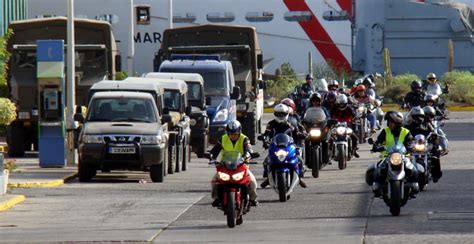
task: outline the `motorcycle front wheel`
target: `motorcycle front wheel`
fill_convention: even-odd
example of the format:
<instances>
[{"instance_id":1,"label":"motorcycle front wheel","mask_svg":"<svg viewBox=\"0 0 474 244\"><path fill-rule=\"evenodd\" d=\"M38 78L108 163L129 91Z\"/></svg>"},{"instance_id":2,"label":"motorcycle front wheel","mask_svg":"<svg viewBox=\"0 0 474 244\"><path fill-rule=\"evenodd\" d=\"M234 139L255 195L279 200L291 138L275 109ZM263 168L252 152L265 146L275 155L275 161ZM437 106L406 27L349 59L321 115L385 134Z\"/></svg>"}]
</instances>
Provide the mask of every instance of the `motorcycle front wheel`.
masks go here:
<instances>
[{"instance_id":1,"label":"motorcycle front wheel","mask_svg":"<svg viewBox=\"0 0 474 244\"><path fill-rule=\"evenodd\" d=\"M277 184L279 195L279 201L282 202L286 202L287 198L287 192L285 172L278 172L277 175Z\"/></svg>"},{"instance_id":2,"label":"motorcycle front wheel","mask_svg":"<svg viewBox=\"0 0 474 244\"><path fill-rule=\"evenodd\" d=\"M401 183L400 181L390 181L390 211L393 216L399 216L401 209Z\"/></svg>"},{"instance_id":3,"label":"motorcycle front wheel","mask_svg":"<svg viewBox=\"0 0 474 244\"><path fill-rule=\"evenodd\" d=\"M227 224L229 228L234 228L236 224L236 213L235 208L236 210L235 201L235 192L230 191L226 193L227 200L226 203L226 207L225 207L227 219Z\"/></svg>"},{"instance_id":4,"label":"motorcycle front wheel","mask_svg":"<svg viewBox=\"0 0 474 244\"><path fill-rule=\"evenodd\" d=\"M337 156L338 166L340 170L342 170L346 168L347 164L346 151L346 147L342 144L338 145L337 146Z\"/></svg>"},{"instance_id":5,"label":"motorcycle front wheel","mask_svg":"<svg viewBox=\"0 0 474 244\"><path fill-rule=\"evenodd\" d=\"M319 176L319 172L321 161L320 153L321 149L318 145L317 147L311 148L311 154L310 152L312 164L312 175L314 178L318 178Z\"/></svg>"}]
</instances>

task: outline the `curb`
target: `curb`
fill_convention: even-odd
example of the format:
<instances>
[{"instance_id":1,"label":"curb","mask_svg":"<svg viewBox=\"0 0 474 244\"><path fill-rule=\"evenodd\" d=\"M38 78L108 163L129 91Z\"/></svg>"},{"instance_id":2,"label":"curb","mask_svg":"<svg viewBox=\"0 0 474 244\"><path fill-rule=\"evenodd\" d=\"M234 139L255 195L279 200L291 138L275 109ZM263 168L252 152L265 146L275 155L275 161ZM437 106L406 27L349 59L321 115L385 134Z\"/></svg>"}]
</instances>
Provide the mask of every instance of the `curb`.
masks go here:
<instances>
[{"instance_id":1,"label":"curb","mask_svg":"<svg viewBox=\"0 0 474 244\"><path fill-rule=\"evenodd\" d=\"M26 197L23 195L18 195L9 200L2 202L0 202L0 212L2 212L7 210L24 201L25 201Z\"/></svg>"},{"instance_id":2,"label":"curb","mask_svg":"<svg viewBox=\"0 0 474 244\"><path fill-rule=\"evenodd\" d=\"M47 187L55 187L60 186L74 179L78 176L78 173L74 173L72 174L67 176L61 179L44 182L27 182L13 183L9 183L8 186L10 188L28 188Z\"/></svg>"}]
</instances>

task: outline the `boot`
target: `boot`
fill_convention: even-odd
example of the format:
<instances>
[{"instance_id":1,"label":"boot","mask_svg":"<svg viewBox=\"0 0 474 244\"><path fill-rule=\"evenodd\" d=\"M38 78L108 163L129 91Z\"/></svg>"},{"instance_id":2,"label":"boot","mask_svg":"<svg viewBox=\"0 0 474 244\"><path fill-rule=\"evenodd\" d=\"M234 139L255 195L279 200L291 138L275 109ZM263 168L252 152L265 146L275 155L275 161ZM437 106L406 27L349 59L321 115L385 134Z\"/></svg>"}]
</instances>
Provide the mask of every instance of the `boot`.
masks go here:
<instances>
[{"instance_id":1,"label":"boot","mask_svg":"<svg viewBox=\"0 0 474 244\"><path fill-rule=\"evenodd\" d=\"M353 153L354 157L359 158L360 156L357 151L358 149L359 148L354 148Z\"/></svg>"},{"instance_id":2,"label":"boot","mask_svg":"<svg viewBox=\"0 0 474 244\"><path fill-rule=\"evenodd\" d=\"M307 188L307 184L304 182L302 178L300 178L299 181L299 185L303 188Z\"/></svg>"},{"instance_id":3,"label":"boot","mask_svg":"<svg viewBox=\"0 0 474 244\"><path fill-rule=\"evenodd\" d=\"M212 206L214 207L218 207L220 204L220 200L218 199L214 199L213 203L212 201Z\"/></svg>"},{"instance_id":4,"label":"boot","mask_svg":"<svg viewBox=\"0 0 474 244\"><path fill-rule=\"evenodd\" d=\"M257 204L260 203L256 200L249 200L250 205L255 207L259 205Z\"/></svg>"},{"instance_id":5,"label":"boot","mask_svg":"<svg viewBox=\"0 0 474 244\"><path fill-rule=\"evenodd\" d=\"M377 198L381 197L380 184L378 182L374 182L372 186L372 190L374 194L374 197Z\"/></svg>"},{"instance_id":6,"label":"boot","mask_svg":"<svg viewBox=\"0 0 474 244\"><path fill-rule=\"evenodd\" d=\"M267 177L260 185L262 189L266 188L269 184L269 181Z\"/></svg>"}]
</instances>

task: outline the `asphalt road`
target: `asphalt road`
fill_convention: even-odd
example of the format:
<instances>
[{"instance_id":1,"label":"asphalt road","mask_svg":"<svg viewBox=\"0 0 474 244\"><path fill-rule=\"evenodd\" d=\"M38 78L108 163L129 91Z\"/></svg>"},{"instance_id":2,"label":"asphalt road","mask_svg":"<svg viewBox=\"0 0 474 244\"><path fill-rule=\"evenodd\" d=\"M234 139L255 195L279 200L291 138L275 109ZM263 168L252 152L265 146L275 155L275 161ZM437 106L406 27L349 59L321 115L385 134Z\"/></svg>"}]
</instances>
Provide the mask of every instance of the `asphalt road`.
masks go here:
<instances>
[{"instance_id":1,"label":"asphalt road","mask_svg":"<svg viewBox=\"0 0 474 244\"><path fill-rule=\"evenodd\" d=\"M201 243L206 242L252 242L345 243L397 243L403 242L427 243L471 243L474 236L474 176L474 134L474 113L457 112L450 115L451 119L444 129L450 140L450 154L442 159L443 177L439 183L429 185L427 190L408 202L398 217L392 217L382 200L373 198L369 187L365 184L364 175L367 165L376 161L378 155L369 153L367 144L361 146L361 158L350 161L347 169L340 171L335 164L327 166L321 171L319 179L310 178L310 172L306 178L308 189L297 188L287 203L279 203L277 194L272 189L258 189L260 205L245 216L243 225L228 230L222 211L210 207L210 179L215 170L207 165L207 160L193 159L188 171L167 176L162 184L150 183L147 173L123 173L101 174L90 183L73 182L57 188L15 189L12 193L27 195L27 200L14 208L0 214L0 242L96 241L177 242ZM251 165L258 181L262 181L262 165ZM254 147L264 154L260 144ZM138 183L144 179L149 183Z\"/></svg>"}]
</instances>

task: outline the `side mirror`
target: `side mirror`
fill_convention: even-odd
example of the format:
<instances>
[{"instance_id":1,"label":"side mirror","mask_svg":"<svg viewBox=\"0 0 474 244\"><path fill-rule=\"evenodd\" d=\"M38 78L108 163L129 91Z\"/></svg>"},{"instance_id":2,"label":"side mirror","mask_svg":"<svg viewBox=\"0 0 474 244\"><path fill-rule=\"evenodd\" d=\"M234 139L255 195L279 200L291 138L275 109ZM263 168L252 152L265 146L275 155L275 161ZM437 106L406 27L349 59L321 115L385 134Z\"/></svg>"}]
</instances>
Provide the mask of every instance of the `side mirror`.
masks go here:
<instances>
[{"instance_id":1,"label":"side mirror","mask_svg":"<svg viewBox=\"0 0 474 244\"><path fill-rule=\"evenodd\" d=\"M162 118L162 122L163 124L166 123L170 124L172 121L172 119L170 115L168 114L163 114Z\"/></svg>"},{"instance_id":2,"label":"side mirror","mask_svg":"<svg viewBox=\"0 0 474 244\"><path fill-rule=\"evenodd\" d=\"M231 96L231 99L234 99L239 100L240 98L240 87L234 86L233 89Z\"/></svg>"},{"instance_id":3,"label":"side mirror","mask_svg":"<svg viewBox=\"0 0 474 244\"><path fill-rule=\"evenodd\" d=\"M155 53L153 61L153 70L154 72L158 72L160 67L163 60L163 51L162 49L158 49L160 50L156 53Z\"/></svg>"},{"instance_id":4,"label":"side mirror","mask_svg":"<svg viewBox=\"0 0 474 244\"><path fill-rule=\"evenodd\" d=\"M259 88L265 90L267 89L267 82L262 80L260 80L259 83Z\"/></svg>"},{"instance_id":5,"label":"side mirror","mask_svg":"<svg viewBox=\"0 0 474 244\"><path fill-rule=\"evenodd\" d=\"M192 108L193 107L189 106L185 108L185 114L189 116L192 112Z\"/></svg>"},{"instance_id":6,"label":"side mirror","mask_svg":"<svg viewBox=\"0 0 474 244\"><path fill-rule=\"evenodd\" d=\"M368 144L373 145L374 143L374 142L373 138L370 138L367 140Z\"/></svg>"},{"instance_id":7,"label":"side mirror","mask_svg":"<svg viewBox=\"0 0 474 244\"><path fill-rule=\"evenodd\" d=\"M258 152L254 152L252 153L251 154L251 158L254 159L260 157L260 154Z\"/></svg>"},{"instance_id":8,"label":"side mirror","mask_svg":"<svg viewBox=\"0 0 474 244\"><path fill-rule=\"evenodd\" d=\"M211 103L211 97L206 97L205 101L206 105L210 105Z\"/></svg>"},{"instance_id":9,"label":"side mirror","mask_svg":"<svg viewBox=\"0 0 474 244\"><path fill-rule=\"evenodd\" d=\"M120 54L116 54L118 55L115 55L115 71L118 72L122 71L121 55Z\"/></svg>"},{"instance_id":10,"label":"side mirror","mask_svg":"<svg viewBox=\"0 0 474 244\"><path fill-rule=\"evenodd\" d=\"M74 115L74 121L76 121L80 123L84 123L85 118L84 117L82 113L77 113L75 114Z\"/></svg>"},{"instance_id":11,"label":"side mirror","mask_svg":"<svg viewBox=\"0 0 474 244\"><path fill-rule=\"evenodd\" d=\"M263 56L262 54L258 54L257 57L257 69L263 69Z\"/></svg>"}]
</instances>

